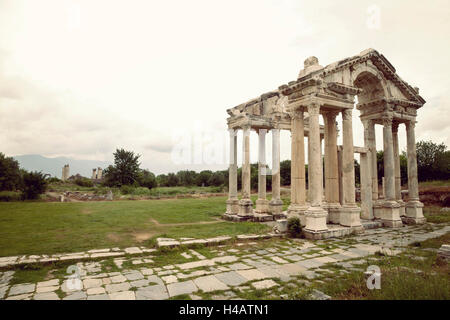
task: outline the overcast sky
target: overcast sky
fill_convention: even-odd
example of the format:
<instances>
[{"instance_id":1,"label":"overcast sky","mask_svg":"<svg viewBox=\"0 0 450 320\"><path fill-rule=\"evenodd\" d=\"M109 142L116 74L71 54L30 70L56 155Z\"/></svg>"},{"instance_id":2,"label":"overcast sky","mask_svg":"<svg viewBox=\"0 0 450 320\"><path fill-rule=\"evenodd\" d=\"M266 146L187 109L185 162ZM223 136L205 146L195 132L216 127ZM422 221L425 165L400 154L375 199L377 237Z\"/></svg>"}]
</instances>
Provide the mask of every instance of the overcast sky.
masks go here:
<instances>
[{"instance_id":1,"label":"overcast sky","mask_svg":"<svg viewBox=\"0 0 450 320\"><path fill-rule=\"evenodd\" d=\"M52 157L65 156L81 159L112 160L112 153L118 146L142 154L142 166L156 173L175 171L185 168L200 169L227 168L227 151L226 110L283 84L296 79L305 59L314 54L323 66L373 47L387 57L403 79L413 86L417 86L427 103L418 113L417 140L429 139L450 145L450 90L449 1L345 1L207 0L173 1L129 0L125 1L97 0L0 0L0 151L8 155L39 154ZM362 125L355 109L354 116L354 145L363 146ZM290 132L282 132L282 160L290 158ZM194 146L191 152L179 157L175 151L190 141ZM252 133L252 161L257 161L257 136ZM403 125L400 130L400 148L405 149L406 137ZM377 126L377 147L382 149L382 128ZM271 137L269 133L266 158L270 159Z\"/></svg>"}]
</instances>

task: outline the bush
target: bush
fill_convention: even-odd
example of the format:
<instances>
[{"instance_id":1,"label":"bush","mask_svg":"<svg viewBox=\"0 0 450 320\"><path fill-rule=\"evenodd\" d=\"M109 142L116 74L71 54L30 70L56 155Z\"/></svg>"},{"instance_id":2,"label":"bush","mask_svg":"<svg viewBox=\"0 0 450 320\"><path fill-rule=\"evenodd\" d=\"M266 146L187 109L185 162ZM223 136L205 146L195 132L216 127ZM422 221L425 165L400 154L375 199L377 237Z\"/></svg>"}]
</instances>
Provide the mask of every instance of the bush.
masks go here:
<instances>
[{"instance_id":1,"label":"bush","mask_svg":"<svg viewBox=\"0 0 450 320\"><path fill-rule=\"evenodd\" d=\"M301 224L299 218L296 217L292 217L288 219L288 224L287 229L288 227L288 232L289 236L295 238L299 238L301 235L302 230L301 229Z\"/></svg>"},{"instance_id":2,"label":"bush","mask_svg":"<svg viewBox=\"0 0 450 320\"><path fill-rule=\"evenodd\" d=\"M22 188L23 194L23 199L26 199L30 200L39 198L39 195L45 193L47 186L47 178L46 180L47 175L40 172L25 172L23 175L23 184Z\"/></svg>"},{"instance_id":3,"label":"bush","mask_svg":"<svg viewBox=\"0 0 450 320\"><path fill-rule=\"evenodd\" d=\"M52 177L47 179L48 183L59 183L63 181L56 177Z\"/></svg>"},{"instance_id":4,"label":"bush","mask_svg":"<svg viewBox=\"0 0 450 320\"><path fill-rule=\"evenodd\" d=\"M20 201L22 197L22 196L20 192L8 191L0 191L0 201L10 202L11 201Z\"/></svg>"},{"instance_id":5,"label":"bush","mask_svg":"<svg viewBox=\"0 0 450 320\"><path fill-rule=\"evenodd\" d=\"M86 187L92 187L94 186L92 180L87 178L79 178L75 180L75 184L79 186Z\"/></svg>"},{"instance_id":6,"label":"bush","mask_svg":"<svg viewBox=\"0 0 450 320\"><path fill-rule=\"evenodd\" d=\"M121 185L120 192L121 194L125 195L129 194L133 194L136 188L134 186L130 185L123 185L122 187Z\"/></svg>"}]
</instances>

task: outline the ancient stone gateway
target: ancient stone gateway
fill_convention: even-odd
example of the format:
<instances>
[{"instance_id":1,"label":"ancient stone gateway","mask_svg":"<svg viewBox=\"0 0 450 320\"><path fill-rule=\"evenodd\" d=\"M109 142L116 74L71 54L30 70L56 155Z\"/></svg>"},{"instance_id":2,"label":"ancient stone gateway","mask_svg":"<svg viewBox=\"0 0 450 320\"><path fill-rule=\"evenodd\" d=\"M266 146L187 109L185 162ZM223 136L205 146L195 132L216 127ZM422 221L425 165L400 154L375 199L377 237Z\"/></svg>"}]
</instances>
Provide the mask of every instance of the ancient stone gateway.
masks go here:
<instances>
[{"instance_id":1,"label":"ancient stone gateway","mask_svg":"<svg viewBox=\"0 0 450 320\"><path fill-rule=\"evenodd\" d=\"M293 216L299 217L307 238L322 238L364 231L363 223L374 220L387 227L398 227L405 223L423 223L425 219L422 212L423 204L419 201L415 139L415 127L417 111L425 102L418 89L412 87L398 76L395 69L383 55L372 49L368 49L355 56L322 67L315 56L306 59L297 79L257 98L227 110L229 116L227 120L230 136L229 196L224 218L235 221L264 221ZM282 212L282 202L280 198L280 130L291 130L291 203L286 212ZM398 129L400 124L406 125L407 144L409 200L404 204L401 195ZM250 196L250 130L256 131L259 137L258 178L258 197L255 210ZM383 200L378 197L378 183L376 159L375 125L383 125L384 167L385 183ZM266 198L266 179L265 138L268 131L272 132L272 199L270 203ZM364 147L355 147L353 143L352 114L356 95L358 99L357 107L364 127ZM237 181L237 130L243 130L242 196L238 200ZM360 153L361 169L361 208L355 201L354 152ZM305 178L305 156L304 135L307 139L309 189L307 198ZM342 113L342 146L337 145L338 133L336 119L338 113ZM322 139L324 143L324 169L322 165ZM325 125L318 124L321 115Z\"/></svg>"}]
</instances>

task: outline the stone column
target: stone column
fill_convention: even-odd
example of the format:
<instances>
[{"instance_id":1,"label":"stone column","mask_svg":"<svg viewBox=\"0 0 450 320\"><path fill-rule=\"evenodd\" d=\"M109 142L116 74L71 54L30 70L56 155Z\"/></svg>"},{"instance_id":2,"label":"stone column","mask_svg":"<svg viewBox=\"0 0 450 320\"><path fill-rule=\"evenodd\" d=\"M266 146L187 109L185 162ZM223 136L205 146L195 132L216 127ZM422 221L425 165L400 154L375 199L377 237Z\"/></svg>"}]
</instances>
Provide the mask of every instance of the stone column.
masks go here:
<instances>
[{"instance_id":1,"label":"stone column","mask_svg":"<svg viewBox=\"0 0 450 320\"><path fill-rule=\"evenodd\" d=\"M344 204L341 210L340 220L340 224L344 226L353 227L359 229L363 229L360 220L360 215L361 209L356 205L355 198L355 184L354 161L353 129L352 128L352 109L346 109L342 111L343 145L343 162L342 166L343 170L343 188Z\"/></svg>"},{"instance_id":2,"label":"stone column","mask_svg":"<svg viewBox=\"0 0 450 320\"><path fill-rule=\"evenodd\" d=\"M393 122L392 127L393 146L394 160L395 182L395 200L400 204L399 212L400 216L405 216L405 205L402 200L401 191L401 182L400 159L399 147L398 136L398 132L399 122Z\"/></svg>"},{"instance_id":3,"label":"stone column","mask_svg":"<svg viewBox=\"0 0 450 320\"><path fill-rule=\"evenodd\" d=\"M259 129L258 133L259 141L258 150L259 148L258 163L258 198L256 202L256 207L255 212L260 214L264 214L268 212L268 201L266 198L266 160L265 139L267 131L266 129Z\"/></svg>"},{"instance_id":4,"label":"stone column","mask_svg":"<svg viewBox=\"0 0 450 320\"><path fill-rule=\"evenodd\" d=\"M291 119L291 203L288 209L288 216L295 216L299 217L302 225L306 224L305 218L304 214L307 208L306 205L306 196L305 173L304 142L304 114L303 110L297 110L290 113Z\"/></svg>"},{"instance_id":5,"label":"stone column","mask_svg":"<svg viewBox=\"0 0 450 320\"><path fill-rule=\"evenodd\" d=\"M250 181L251 177L250 154L250 127L246 125L243 129L243 154L242 177L242 198L239 202L240 209L238 214L241 216L251 216L253 213L253 204L250 198L251 190L251 185Z\"/></svg>"},{"instance_id":6,"label":"stone column","mask_svg":"<svg viewBox=\"0 0 450 320\"><path fill-rule=\"evenodd\" d=\"M385 198L383 206L383 210L381 218L384 225L390 227L397 227L403 225L399 215L399 204L395 200L395 171L394 154L392 130L392 122L393 120L392 115L385 115L383 119L383 135L384 157L384 168L385 188L384 192Z\"/></svg>"},{"instance_id":7,"label":"stone column","mask_svg":"<svg viewBox=\"0 0 450 320\"><path fill-rule=\"evenodd\" d=\"M226 203L227 207L226 214L237 214L239 211L239 205L237 189L237 130L229 129L230 141L230 147L229 170L229 197Z\"/></svg>"},{"instance_id":8,"label":"stone column","mask_svg":"<svg viewBox=\"0 0 450 320\"><path fill-rule=\"evenodd\" d=\"M424 223L425 219L423 215L423 205L420 201L419 196L418 180L417 165L416 144L415 137L415 121L410 121L406 123L407 143L407 151L408 173L408 201L406 205L406 219L405 219L407 223Z\"/></svg>"},{"instance_id":9,"label":"stone column","mask_svg":"<svg viewBox=\"0 0 450 320\"><path fill-rule=\"evenodd\" d=\"M325 191L326 207L328 210L329 222L339 224L339 210L340 206L339 199L339 178L338 159L337 136L336 115L337 117L338 112L329 112L323 113L325 134L325 146L324 150L325 156Z\"/></svg>"},{"instance_id":10,"label":"stone column","mask_svg":"<svg viewBox=\"0 0 450 320\"><path fill-rule=\"evenodd\" d=\"M373 220L374 216L373 214L372 189L372 182L370 174L370 156L368 152L366 153L360 153L360 173L361 195L361 218L369 220Z\"/></svg>"},{"instance_id":11,"label":"stone column","mask_svg":"<svg viewBox=\"0 0 450 320\"><path fill-rule=\"evenodd\" d=\"M274 128L276 129L272 129L272 198L269 204L270 208L270 212L275 216L281 214L282 210L283 203L280 196L280 129Z\"/></svg>"},{"instance_id":12,"label":"stone column","mask_svg":"<svg viewBox=\"0 0 450 320\"><path fill-rule=\"evenodd\" d=\"M309 152L308 157L309 186L310 206L305 214L306 218L305 235L309 238L321 238L320 234L328 230L326 223L327 217L327 212L322 207L322 196L323 192L322 187L322 180L323 176L321 171L320 132L319 115L320 109L320 105L316 103L312 103L308 105L309 123L308 148Z\"/></svg>"},{"instance_id":13,"label":"stone column","mask_svg":"<svg viewBox=\"0 0 450 320\"><path fill-rule=\"evenodd\" d=\"M374 133L374 126L372 120L363 120L364 132L364 144L367 151L366 153L360 153L360 171L361 193L361 207L362 211L361 216L365 219L371 220L374 218L373 211L373 201L374 192L372 176L372 154L373 146L372 133ZM375 194L378 196L378 193Z\"/></svg>"}]
</instances>

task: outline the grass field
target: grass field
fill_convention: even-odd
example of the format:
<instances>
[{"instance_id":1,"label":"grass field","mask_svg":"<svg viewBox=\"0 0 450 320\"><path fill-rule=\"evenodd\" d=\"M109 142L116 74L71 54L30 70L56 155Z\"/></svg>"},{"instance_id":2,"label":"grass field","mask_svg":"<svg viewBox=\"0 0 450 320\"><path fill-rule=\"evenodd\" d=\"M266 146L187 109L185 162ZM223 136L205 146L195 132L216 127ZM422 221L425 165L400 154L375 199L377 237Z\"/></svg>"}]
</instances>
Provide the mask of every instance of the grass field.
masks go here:
<instances>
[{"instance_id":1,"label":"grass field","mask_svg":"<svg viewBox=\"0 0 450 320\"><path fill-rule=\"evenodd\" d=\"M156 237L163 235L169 237L209 237L221 235L235 235L245 233L258 233L267 231L268 227L258 223L237 223L225 222L217 219L225 212L225 197L212 197L211 198L132 201L55 203L45 202L22 202L0 203L0 256L9 256L21 254L45 254L82 251L96 248L119 247L138 245L151 245Z\"/></svg>"}]
</instances>

